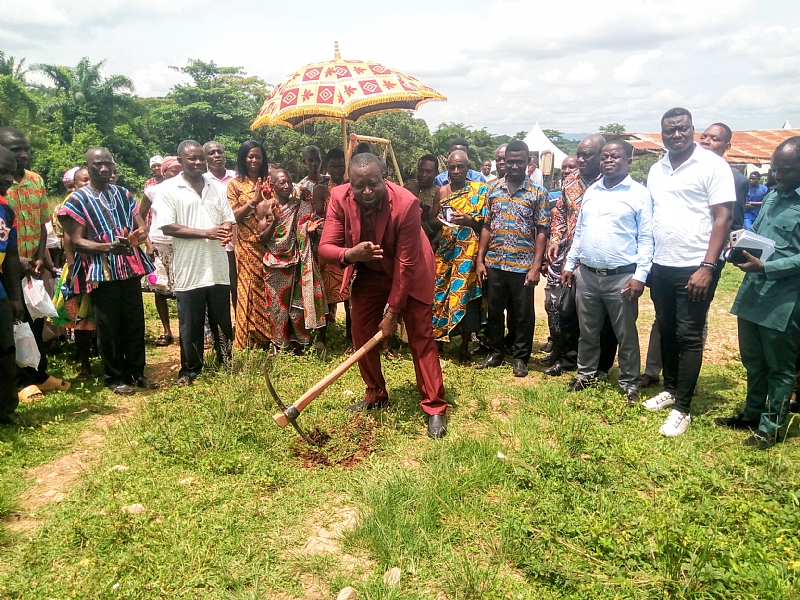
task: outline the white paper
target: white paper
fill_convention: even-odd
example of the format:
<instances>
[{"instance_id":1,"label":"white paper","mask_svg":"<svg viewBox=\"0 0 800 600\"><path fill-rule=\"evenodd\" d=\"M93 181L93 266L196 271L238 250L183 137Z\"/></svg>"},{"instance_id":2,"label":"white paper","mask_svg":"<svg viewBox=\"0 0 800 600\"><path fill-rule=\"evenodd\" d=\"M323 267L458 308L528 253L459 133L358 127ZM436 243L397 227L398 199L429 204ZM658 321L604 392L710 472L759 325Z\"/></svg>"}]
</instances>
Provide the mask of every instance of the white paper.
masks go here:
<instances>
[{"instance_id":1,"label":"white paper","mask_svg":"<svg viewBox=\"0 0 800 600\"><path fill-rule=\"evenodd\" d=\"M761 236L750 231L744 231L739 237L734 246L736 248L740 248L746 251L752 249L761 250L761 254L760 259L762 263L767 261L771 257L774 252L775 242L768 238Z\"/></svg>"}]
</instances>

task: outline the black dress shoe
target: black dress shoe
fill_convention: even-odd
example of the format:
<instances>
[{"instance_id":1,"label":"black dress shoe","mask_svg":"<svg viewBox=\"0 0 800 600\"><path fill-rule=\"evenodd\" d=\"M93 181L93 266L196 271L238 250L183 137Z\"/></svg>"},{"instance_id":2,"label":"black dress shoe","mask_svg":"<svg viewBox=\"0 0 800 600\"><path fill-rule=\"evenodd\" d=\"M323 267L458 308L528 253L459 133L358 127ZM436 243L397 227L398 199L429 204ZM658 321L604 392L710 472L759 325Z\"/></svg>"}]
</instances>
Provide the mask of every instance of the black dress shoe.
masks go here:
<instances>
[{"instance_id":1,"label":"black dress shoe","mask_svg":"<svg viewBox=\"0 0 800 600\"><path fill-rule=\"evenodd\" d=\"M799 403L797 399L793 399L789 401L788 411L791 413L800 413L800 401Z\"/></svg>"},{"instance_id":2,"label":"black dress shoe","mask_svg":"<svg viewBox=\"0 0 800 600\"><path fill-rule=\"evenodd\" d=\"M542 358L538 361L541 365L546 367L550 367L554 365L559 362L558 356L554 354L550 354L547 356Z\"/></svg>"},{"instance_id":3,"label":"black dress shoe","mask_svg":"<svg viewBox=\"0 0 800 600\"><path fill-rule=\"evenodd\" d=\"M758 419L749 419L745 418L744 413L740 413L734 416L725 418L715 418L714 423L715 425L732 429L748 429L755 432L758 428L760 420Z\"/></svg>"},{"instance_id":4,"label":"black dress shoe","mask_svg":"<svg viewBox=\"0 0 800 600\"><path fill-rule=\"evenodd\" d=\"M548 342L541 347L539 351L543 353L548 353L552 352L553 346L553 342L552 340L548 340Z\"/></svg>"},{"instance_id":5,"label":"black dress shoe","mask_svg":"<svg viewBox=\"0 0 800 600\"><path fill-rule=\"evenodd\" d=\"M651 386L656 385L660 382L660 378L657 376L654 377L646 374L643 374L640 378L639 385L639 389L643 389Z\"/></svg>"},{"instance_id":6,"label":"black dress shoe","mask_svg":"<svg viewBox=\"0 0 800 600\"><path fill-rule=\"evenodd\" d=\"M513 373L515 377L524 377L528 375L528 366L526 362L521 359L514 359L513 364Z\"/></svg>"},{"instance_id":7,"label":"black dress shoe","mask_svg":"<svg viewBox=\"0 0 800 600\"><path fill-rule=\"evenodd\" d=\"M503 358L497 355L491 355L485 359L485 360L478 364L477 368L482 369L498 367L502 365Z\"/></svg>"},{"instance_id":8,"label":"black dress shoe","mask_svg":"<svg viewBox=\"0 0 800 600\"><path fill-rule=\"evenodd\" d=\"M585 378L580 376L572 379L568 385L567 388L568 391L575 392L585 390L595 386L597 382L594 378Z\"/></svg>"},{"instance_id":9,"label":"black dress shoe","mask_svg":"<svg viewBox=\"0 0 800 600\"><path fill-rule=\"evenodd\" d=\"M427 436L433 439L440 439L446 435L446 424L444 415L431 415L429 418L427 428Z\"/></svg>"},{"instance_id":10,"label":"black dress shoe","mask_svg":"<svg viewBox=\"0 0 800 600\"><path fill-rule=\"evenodd\" d=\"M564 371L562 365L560 361L559 361L554 363L554 364L544 371L545 375L556 377L561 375Z\"/></svg>"},{"instance_id":11,"label":"black dress shoe","mask_svg":"<svg viewBox=\"0 0 800 600\"><path fill-rule=\"evenodd\" d=\"M775 445L776 441L774 436L765 433L757 430L753 435L744 440L743 445L746 447L755 447L760 450L765 450L770 448Z\"/></svg>"},{"instance_id":12,"label":"black dress shoe","mask_svg":"<svg viewBox=\"0 0 800 600\"><path fill-rule=\"evenodd\" d=\"M636 406L640 403L640 396L638 390L635 388L630 388L626 390L625 389L624 393L626 397L626 406L629 408Z\"/></svg>"},{"instance_id":13,"label":"black dress shoe","mask_svg":"<svg viewBox=\"0 0 800 600\"><path fill-rule=\"evenodd\" d=\"M148 389L152 390L157 388L158 384L144 376L142 376L137 378L136 383L139 388Z\"/></svg>"},{"instance_id":14,"label":"black dress shoe","mask_svg":"<svg viewBox=\"0 0 800 600\"><path fill-rule=\"evenodd\" d=\"M110 386L113 393L117 395L126 396L130 396L135 393L135 389L131 385L122 383Z\"/></svg>"},{"instance_id":15,"label":"black dress shoe","mask_svg":"<svg viewBox=\"0 0 800 600\"><path fill-rule=\"evenodd\" d=\"M379 409L387 407L389 403L388 399L383 399L375 402L370 403L365 400L356 403L349 406L347 410L350 412L363 412L363 411Z\"/></svg>"}]
</instances>

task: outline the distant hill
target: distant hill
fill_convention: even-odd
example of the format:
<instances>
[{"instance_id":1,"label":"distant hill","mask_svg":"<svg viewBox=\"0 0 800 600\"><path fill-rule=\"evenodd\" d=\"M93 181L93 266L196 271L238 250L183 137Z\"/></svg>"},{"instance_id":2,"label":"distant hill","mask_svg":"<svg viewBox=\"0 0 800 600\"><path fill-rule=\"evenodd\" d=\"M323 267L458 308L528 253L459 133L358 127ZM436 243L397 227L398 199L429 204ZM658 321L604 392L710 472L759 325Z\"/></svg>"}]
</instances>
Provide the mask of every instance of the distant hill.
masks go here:
<instances>
[{"instance_id":1,"label":"distant hill","mask_svg":"<svg viewBox=\"0 0 800 600\"><path fill-rule=\"evenodd\" d=\"M564 138L569 140L578 142L592 134L590 133L564 133L563 136Z\"/></svg>"}]
</instances>

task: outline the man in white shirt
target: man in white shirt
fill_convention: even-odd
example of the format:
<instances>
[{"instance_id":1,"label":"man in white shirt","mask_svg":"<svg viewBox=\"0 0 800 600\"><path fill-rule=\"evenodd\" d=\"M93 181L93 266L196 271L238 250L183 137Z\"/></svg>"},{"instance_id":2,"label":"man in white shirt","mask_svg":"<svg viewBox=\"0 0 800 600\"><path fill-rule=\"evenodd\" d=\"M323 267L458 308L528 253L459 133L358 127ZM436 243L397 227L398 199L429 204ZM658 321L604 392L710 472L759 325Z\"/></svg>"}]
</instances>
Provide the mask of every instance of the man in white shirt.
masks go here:
<instances>
[{"instance_id":1,"label":"man in white shirt","mask_svg":"<svg viewBox=\"0 0 800 600\"><path fill-rule=\"evenodd\" d=\"M655 246L653 264L649 281L660 335L664 382L664 391L643 403L647 410L655 411L672 407L671 413L658 432L669 437L681 436L691 424L690 405L702 364L703 330L723 264L719 259L729 235L735 192L733 175L725 160L695 143L691 113L683 108L673 108L665 113L661 120L662 140L667 151L665 157L651 167L648 178L648 188L653 198L653 229Z\"/></svg>"},{"instance_id":2,"label":"man in white shirt","mask_svg":"<svg viewBox=\"0 0 800 600\"><path fill-rule=\"evenodd\" d=\"M575 391L593 386L600 359L601 349L600 339L606 313L608 314L619 344L619 373L618 384L627 399L629 408L639 401L638 384L640 364L640 353L637 327L638 303L651 268L653 252L652 219L652 200L647 188L633 180L627 172L632 161L633 147L623 140L606 143L601 152L601 171L604 176L586 190L571 246L562 275L562 284L572 286L574 274L580 331L578 358L578 375L568 389Z\"/></svg>"},{"instance_id":3,"label":"man in white shirt","mask_svg":"<svg viewBox=\"0 0 800 600\"><path fill-rule=\"evenodd\" d=\"M529 163L527 171L528 176L532 183L541 187L544 187L543 177L543 173L539 167L539 156L536 154L532 154L529 159Z\"/></svg>"},{"instance_id":4,"label":"man in white shirt","mask_svg":"<svg viewBox=\"0 0 800 600\"><path fill-rule=\"evenodd\" d=\"M225 188L215 181L210 181L206 173L206 156L202 146L197 141L187 140L178 146L178 157L183 167L183 173L165 183L161 195L163 206L158 215L158 225L165 234L173 237L175 290L177 299L180 334L181 364L178 383L187 386L201 373L203 364L203 326L207 310L218 359L222 362L229 361L233 336L230 314L230 283L227 258L224 246L230 241L235 218L228 202Z\"/></svg>"},{"instance_id":5,"label":"man in white shirt","mask_svg":"<svg viewBox=\"0 0 800 600\"><path fill-rule=\"evenodd\" d=\"M229 181L236 177L236 171L232 170L226 168L226 158L223 145L217 141L213 140L203 144L203 149L206 153L208 170L207 177L209 180L216 181L223 185L226 189ZM236 293L237 287L237 273L234 244L236 237L236 225L234 227L231 241L226 246L229 265L230 280L231 300L234 311L237 303Z\"/></svg>"}]
</instances>

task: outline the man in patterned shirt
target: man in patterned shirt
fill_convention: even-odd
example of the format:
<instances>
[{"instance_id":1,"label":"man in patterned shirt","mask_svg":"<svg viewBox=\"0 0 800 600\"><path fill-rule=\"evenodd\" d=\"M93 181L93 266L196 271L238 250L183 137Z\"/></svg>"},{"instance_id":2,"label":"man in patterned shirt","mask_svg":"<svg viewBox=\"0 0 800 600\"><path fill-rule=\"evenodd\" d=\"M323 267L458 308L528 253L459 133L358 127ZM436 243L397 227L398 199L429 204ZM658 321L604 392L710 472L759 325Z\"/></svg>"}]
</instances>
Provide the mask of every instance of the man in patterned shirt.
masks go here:
<instances>
[{"instance_id":1,"label":"man in patterned shirt","mask_svg":"<svg viewBox=\"0 0 800 600\"><path fill-rule=\"evenodd\" d=\"M531 355L534 324L533 291L539 280L550 220L548 195L543 188L533 185L526 175L528 160L528 147L524 142L516 140L508 144L505 154L506 176L490 185L487 195L487 225L482 230L476 268L476 273L488 296L488 316L487 333L491 353L479 368L497 367L502 364L504 353L504 312L508 309L514 315L513 370L515 377L525 377L528 372L527 364Z\"/></svg>"},{"instance_id":2,"label":"man in patterned shirt","mask_svg":"<svg viewBox=\"0 0 800 600\"><path fill-rule=\"evenodd\" d=\"M34 277L40 278L44 271L47 242L46 224L51 218L46 189L42 177L28 169L30 158L30 147L26 136L20 131L11 127L1 127L0 132L0 145L10 150L16 160L16 171L13 184L6 194L6 199L10 207L15 211L18 241L18 251L23 271ZM42 340L45 318L32 320L26 309L24 318L30 325L42 358L37 368L26 367L17 369L17 386L23 394L31 399L39 397L41 392L52 390L65 390L70 388L70 383L47 374L48 363Z\"/></svg>"}]
</instances>

